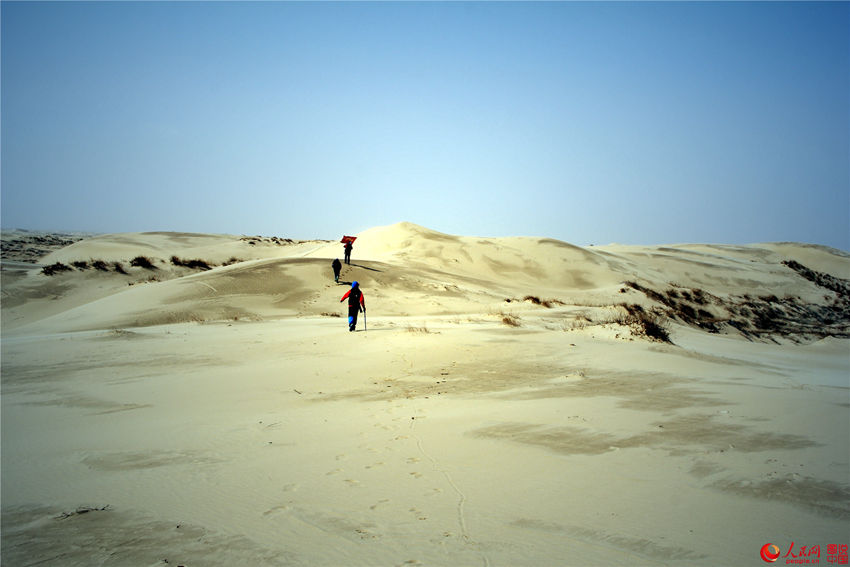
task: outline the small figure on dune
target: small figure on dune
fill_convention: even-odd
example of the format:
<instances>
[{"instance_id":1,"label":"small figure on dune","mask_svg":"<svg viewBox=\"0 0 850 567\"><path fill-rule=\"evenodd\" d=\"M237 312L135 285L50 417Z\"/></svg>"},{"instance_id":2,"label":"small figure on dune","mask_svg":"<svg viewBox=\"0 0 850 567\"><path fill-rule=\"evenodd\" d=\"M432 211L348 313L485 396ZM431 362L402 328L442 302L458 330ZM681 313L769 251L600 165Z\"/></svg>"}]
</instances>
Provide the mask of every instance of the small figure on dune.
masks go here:
<instances>
[{"instance_id":1,"label":"small figure on dune","mask_svg":"<svg viewBox=\"0 0 850 567\"><path fill-rule=\"evenodd\" d=\"M358 281L354 281L351 285L351 289L344 294L340 301L341 302L348 298L348 313L349 331L351 332L355 330L357 322L358 314L361 310L363 312L365 318L365 303L362 291L360 290Z\"/></svg>"},{"instance_id":2,"label":"small figure on dune","mask_svg":"<svg viewBox=\"0 0 850 567\"><path fill-rule=\"evenodd\" d=\"M344 235L340 241L344 246L344 260L346 264L350 264L350 257L353 246L353 242L358 238L356 236Z\"/></svg>"},{"instance_id":3,"label":"small figure on dune","mask_svg":"<svg viewBox=\"0 0 850 567\"><path fill-rule=\"evenodd\" d=\"M348 240L350 241L345 242L344 249L344 255L345 263L350 265L350 257L353 246L353 245L352 241Z\"/></svg>"},{"instance_id":4,"label":"small figure on dune","mask_svg":"<svg viewBox=\"0 0 850 567\"><path fill-rule=\"evenodd\" d=\"M334 274L335 282L339 284L339 278L342 265L338 258L332 262L332 267Z\"/></svg>"}]
</instances>

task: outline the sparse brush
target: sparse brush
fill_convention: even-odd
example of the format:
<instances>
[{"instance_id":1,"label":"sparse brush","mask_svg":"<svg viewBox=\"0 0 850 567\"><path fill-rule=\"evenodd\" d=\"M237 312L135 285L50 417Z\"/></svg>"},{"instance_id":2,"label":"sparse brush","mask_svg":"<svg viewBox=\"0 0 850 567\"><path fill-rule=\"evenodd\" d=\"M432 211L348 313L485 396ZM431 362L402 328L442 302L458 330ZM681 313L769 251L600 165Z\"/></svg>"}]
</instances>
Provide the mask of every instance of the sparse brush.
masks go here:
<instances>
[{"instance_id":1,"label":"sparse brush","mask_svg":"<svg viewBox=\"0 0 850 567\"><path fill-rule=\"evenodd\" d=\"M91 264L92 268L97 269L95 270L107 272L109 269L106 263L102 260L93 260Z\"/></svg>"},{"instance_id":2,"label":"sparse brush","mask_svg":"<svg viewBox=\"0 0 850 567\"><path fill-rule=\"evenodd\" d=\"M332 312L323 312L319 315L329 317L336 317L338 318L342 316L338 313Z\"/></svg>"},{"instance_id":3,"label":"sparse brush","mask_svg":"<svg viewBox=\"0 0 850 567\"><path fill-rule=\"evenodd\" d=\"M176 266L184 267L192 269L197 269L205 271L212 269L208 262L200 259L187 260L183 260L176 256L171 256L171 263Z\"/></svg>"},{"instance_id":4,"label":"sparse brush","mask_svg":"<svg viewBox=\"0 0 850 567\"><path fill-rule=\"evenodd\" d=\"M501 322L506 325L512 327L520 327L521 325L520 317L510 314L501 313Z\"/></svg>"},{"instance_id":5,"label":"sparse brush","mask_svg":"<svg viewBox=\"0 0 850 567\"><path fill-rule=\"evenodd\" d=\"M644 336L652 340L672 344L666 322L661 316L654 312L648 311L638 304L624 304L619 304L627 313L616 322L631 327L633 331L640 336Z\"/></svg>"},{"instance_id":6,"label":"sparse brush","mask_svg":"<svg viewBox=\"0 0 850 567\"><path fill-rule=\"evenodd\" d=\"M53 264L42 268L42 273L48 276L55 275L59 273L68 271L72 271L71 267L61 263L62 262L57 262Z\"/></svg>"},{"instance_id":7,"label":"sparse brush","mask_svg":"<svg viewBox=\"0 0 850 567\"><path fill-rule=\"evenodd\" d=\"M134 267L138 267L150 270L155 270L157 269L150 259L144 256L137 256L130 261L130 265Z\"/></svg>"},{"instance_id":8,"label":"sparse brush","mask_svg":"<svg viewBox=\"0 0 850 567\"><path fill-rule=\"evenodd\" d=\"M407 332L416 333L429 334L430 332L426 325L423 324L423 325L419 327L415 327L411 325L406 326L406 330Z\"/></svg>"},{"instance_id":9,"label":"sparse brush","mask_svg":"<svg viewBox=\"0 0 850 567\"><path fill-rule=\"evenodd\" d=\"M128 275L128 273L121 262L115 262L114 261L113 266L114 271L121 274Z\"/></svg>"},{"instance_id":10,"label":"sparse brush","mask_svg":"<svg viewBox=\"0 0 850 567\"><path fill-rule=\"evenodd\" d=\"M535 305L539 305L547 308L551 308L555 305L566 305L563 301L555 299L545 300L536 296L528 295L523 298L523 302L524 301L530 302Z\"/></svg>"},{"instance_id":11,"label":"sparse brush","mask_svg":"<svg viewBox=\"0 0 850 567\"><path fill-rule=\"evenodd\" d=\"M231 257L231 258L222 264L222 266L228 266L233 264L242 262L243 260L235 257Z\"/></svg>"},{"instance_id":12,"label":"sparse brush","mask_svg":"<svg viewBox=\"0 0 850 567\"><path fill-rule=\"evenodd\" d=\"M804 278L819 286L830 290L843 297L850 297L850 280L837 277L823 272L819 272L806 267L799 263L793 260L781 262L783 264L799 273Z\"/></svg>"},{"instance_id":13,"label":"sparse brush","mask_svg":"<svg viewBox=\"0 0 850 567\"><path fill-rule=\"evenodd\" d=\"M77 261L72 262L72 265L79 270L85 270L89 269L89 266L87 262L79 260Z\"/></svg>"}]
</instances>

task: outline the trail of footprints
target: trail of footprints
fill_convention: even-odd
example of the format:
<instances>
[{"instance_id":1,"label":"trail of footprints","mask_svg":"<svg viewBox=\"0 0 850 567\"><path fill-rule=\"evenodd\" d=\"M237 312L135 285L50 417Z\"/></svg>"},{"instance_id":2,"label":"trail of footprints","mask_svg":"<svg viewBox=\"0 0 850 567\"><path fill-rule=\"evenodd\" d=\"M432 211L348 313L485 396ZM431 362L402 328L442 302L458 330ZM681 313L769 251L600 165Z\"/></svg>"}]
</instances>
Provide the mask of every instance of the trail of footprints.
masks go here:
<instances>
[{"instance_id":1,"label":"trail of footprints","mask_svg":"<svg viewBox=\"0 0 850 567\"><path fill-rule=\"evenodd\" d=\"M409 417L411 408L398 405L385 410L393 423L386 423L386 416L372 415L373 427L390 432L389 442L384 450L379 450L367 443L359 446L358 450L376 455L380 453L389 454L402 459L408 470L406 475L414 484L411 490L420 490L420 495L430 498L436 497L445 498L450 494L459 498L457 503L458 513L456 530L442 530L437 535L440 539L458 537L464 541L470 542L466 530L463 508L465 498L446 471L440 469L438 463L424 451L421 440L413 433L416 420L422 420L425 416L419 414ZM344 463L349 457L345 454L338 454L334 458L338 465L325 473L327 477L339 477L339 481L353 489L369 488L368 476L370 472L377 472L387 465L387 460L376 460L362 467L364 477L356 478L348 477L351 471L345 468ZM435 472L441 473L436 477L431 475L432 481L445 480L452 489L447 494L442 487L416 484L424 476L420 469L424 463L422 458L427 458ZM380 534L374 533L374 525L368 523L354 529L354 535L362 539L380 539ZM416 522L429 520L428 513L413 505L406 509L410 518ZM380 498L368 507L372 513L393 505L390 498ZM291 512L291 507L285 504L273 507L263 514L269 516ZM409 423L410 435L402 433L403 423ZM419 560L409 560L401 565L420 565ZM287 485L283 490L290 491L297 490L297 485ZM402 447L403 456L398 456L398 447ZM394 416L397 410L406 417ZM362 431L358 437L368 437ZM270 424L270 428L279 424ZM416 455L410 456L415 451Z\"/></svg>"},{"instance_id":2,"label":"trail of footprints","mask_svg":"<svg viewBox=\"0 0 850 567\"><path fill-rule=\"evenodd\" d=\"M419 470L423 463L423 451L419 440L401 432L402 424L407 422L407 417L392 417L398 410L409 415L411 409L399 406L385 410L394 424L385 423L386 416L372 414L373 427L395 433L389 440L388 446L402 444L406 454L414 450L422 455L397 457L403 459L408 470L406 476L414 481L423 478L424 474ZM351 472L341 465L325 473L328 477L339 476L341 482L352 488L363 488L368 486L367 478L346 478L345 472ZM428 513L415 506L411 506L407 510L411 517L418 521L428 521ZM444 489L440 487L427 488L424 484L421 488L423 496L429 497L440 496L444 494ZM391 505L391 498L380 498L368 507L372 511L376 511ZM362 467L364 471L375 471L388 464L386 460L377 460ZM361 451L376 454L382 452L366 443L357 447ZM377 537L364 528L355 530L361 538L374 538ZM335 461L340 464L349 458L346 454L335 455ZM411 417L409 428L413 430L415 418L422 419L424 415L417 415ZM456 534L451 531L442 531L442 537L452 537ZM390 453L395 453L397 449L390 449ZM363 432L358 437L367 437Z\"/></svg>"}]
</instances>

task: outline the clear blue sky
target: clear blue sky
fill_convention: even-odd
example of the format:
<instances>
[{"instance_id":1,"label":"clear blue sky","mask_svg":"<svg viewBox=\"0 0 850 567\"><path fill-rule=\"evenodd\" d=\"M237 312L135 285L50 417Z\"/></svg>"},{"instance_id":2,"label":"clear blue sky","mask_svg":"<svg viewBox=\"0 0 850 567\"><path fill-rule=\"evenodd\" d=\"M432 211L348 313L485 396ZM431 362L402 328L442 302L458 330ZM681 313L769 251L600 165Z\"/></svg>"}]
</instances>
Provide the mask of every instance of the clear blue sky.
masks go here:
<instances>
[{"instance_id":1,"label":"clear blue sky","mask_svg":"<svg viewBox=\"0 0 850 567\"><path fill-rule=\"evenodd\" d=\"M803 241L850 249L850 3L485 3L287 3L265 2L21 3L2 1L2 227L106 232L168 230L330 238L405 219L453 235L545 235L578 244L635 243Z\"/></svg>"}]
</instances>

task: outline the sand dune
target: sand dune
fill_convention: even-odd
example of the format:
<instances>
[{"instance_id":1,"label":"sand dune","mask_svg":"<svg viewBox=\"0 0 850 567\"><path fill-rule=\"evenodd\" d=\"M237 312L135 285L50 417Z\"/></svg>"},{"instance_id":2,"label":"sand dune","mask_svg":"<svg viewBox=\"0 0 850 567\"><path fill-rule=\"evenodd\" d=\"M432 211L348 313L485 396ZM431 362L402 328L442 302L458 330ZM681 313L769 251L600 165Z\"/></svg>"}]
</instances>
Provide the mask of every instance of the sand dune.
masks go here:
<instances>
[{"instance_id":1,"label":"sand dune","mask_svg":"<svg viewBox=\"0 0 850 567\"><path fill-rule=\"evenodd\" d=\"M160 232L94 236L57 248L30 266L13 262L4 248L2 294L2 564L45 564L326 565L684 565L757 564L763 544L822 546L845 543L850 506L850 254L799 243L583 247L538 237L488 238L442 234L407 222L359 233L342 285L334 284L329 261L343 254L339 242ZM341 295L356 278L366 296L368 329L347 333ZM67 266L48 276L43 267ZM667 333L656 341L653 324Z\"/></svg>"}]
</instances>

